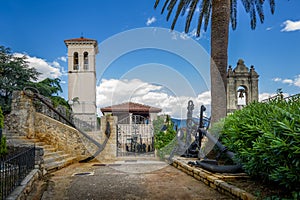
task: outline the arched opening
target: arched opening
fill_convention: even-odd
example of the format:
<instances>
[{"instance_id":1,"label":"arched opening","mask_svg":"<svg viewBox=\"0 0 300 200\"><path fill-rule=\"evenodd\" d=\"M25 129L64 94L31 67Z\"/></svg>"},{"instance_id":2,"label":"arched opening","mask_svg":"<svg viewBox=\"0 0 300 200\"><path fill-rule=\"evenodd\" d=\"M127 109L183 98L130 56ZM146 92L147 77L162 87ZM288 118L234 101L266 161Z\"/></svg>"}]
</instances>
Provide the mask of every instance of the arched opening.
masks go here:
<instances>
[{"instance_id":1,"label":"arched opening","mask_svg":"<svg viewBox=\"0 0 300 200\"><path fill-rule=\"evenodd\" d=\"M244 86L239 86L237 89L237 105L238 109L240 109L247 105L247 88Z\"/></svg>"},{"instance_id":2,"label":"arched opening","mask_svg":"<svg viewBox=\"0 0 300 200\"><path fill-rule=\"evenodd\" d=\"M88 70L89 68L89 63L88 56L88 52L84 52L83 56L84 54L84 70Z\"/></svg>"},{"instance_id":3,"label":"arched opening","mask_svg":"<svg viewBox=\"0 0 300 200\"><path fill-rule=\"evenodd\" d=\"M73 57L73 70L79 70L79 63L78 56L78 52L74 52Z\"/></svg>"}]
</instances>

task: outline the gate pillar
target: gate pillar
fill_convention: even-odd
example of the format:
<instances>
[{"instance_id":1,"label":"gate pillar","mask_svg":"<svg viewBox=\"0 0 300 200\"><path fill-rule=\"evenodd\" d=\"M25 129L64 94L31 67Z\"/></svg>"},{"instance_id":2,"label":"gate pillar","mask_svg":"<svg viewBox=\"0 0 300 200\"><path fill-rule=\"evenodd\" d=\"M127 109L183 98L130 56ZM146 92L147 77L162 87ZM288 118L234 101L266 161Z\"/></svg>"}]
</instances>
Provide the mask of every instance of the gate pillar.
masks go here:
<instances>
[{"instance_id":1,"label":"gate pillar","mask_svg":"<svg viewBox=\"0 0 300 200\"><path fill-rule=\"evenodd\" d=\"M117 117L115 116L102 116L101 119L101 127L102 141L104 141L106 139L107 135L105 134L107 130L107 122L109 122L110 134L108 140L104 149L97 158L100 160L98 161L111 161L116 160L117 154Z\"/></svg>"}]
</instances>

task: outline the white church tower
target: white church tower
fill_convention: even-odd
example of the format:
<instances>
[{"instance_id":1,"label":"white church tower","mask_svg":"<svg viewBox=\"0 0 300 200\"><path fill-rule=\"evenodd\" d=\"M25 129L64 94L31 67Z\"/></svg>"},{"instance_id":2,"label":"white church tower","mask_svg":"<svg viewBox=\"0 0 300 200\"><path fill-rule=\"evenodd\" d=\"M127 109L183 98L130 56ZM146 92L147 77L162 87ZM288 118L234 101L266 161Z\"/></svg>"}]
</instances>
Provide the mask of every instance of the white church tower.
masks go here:
<instances>
[{"instance_id":1,"label":"white church tower","mask_svg":"<svg viewBox=\"0 0 300 200\"><path fill-rule=\"evenodd\" d=\"M96 40L79 37L81 38L69 39L64 41L68 49L68 99L72 107L74 113L74 117L80 120L85 122L90 125L95 126L97 121L96 112L97 114L96 105L96 55L98 52L98 44Z\"/></svg>"}]
</instances>

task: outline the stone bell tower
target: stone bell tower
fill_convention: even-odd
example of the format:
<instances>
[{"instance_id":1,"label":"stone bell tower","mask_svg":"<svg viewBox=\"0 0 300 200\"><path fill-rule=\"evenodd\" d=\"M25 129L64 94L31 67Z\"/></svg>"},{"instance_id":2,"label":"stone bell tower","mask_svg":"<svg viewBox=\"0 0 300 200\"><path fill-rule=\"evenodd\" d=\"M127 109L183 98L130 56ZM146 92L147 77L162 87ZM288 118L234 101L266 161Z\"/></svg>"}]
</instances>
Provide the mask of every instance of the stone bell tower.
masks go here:
<instances>
[{"instance_id":1,"label":"stone bell tower","mask_svg":"<svg viewBox=\"0 0 300 200\"><path fill-rule=\"evenodd\" d=\"M254 101L258 101L258 78L259 76L255 70L253 66L251 66L249 71L249 68L245 66L244 62L241 58L237 64L237 65L234 70L230 65L227 74L227 112L230 113L238 109L240 109L244 106Z\"/></svg>"},{"instance_id":2,"label":"stone bell tower","mask_svg":"<svg viewBox=\"0 0 300 200\"><path fill-rule=\"evenodd\" d=\"M81 38L69 39L64 41L68 49L68 99L72 107L74 113L74 117L91 125L96 125L96 85L96 55L98 52L98 44L96 40L79 37Z\"/></svg>"}]
</instances>

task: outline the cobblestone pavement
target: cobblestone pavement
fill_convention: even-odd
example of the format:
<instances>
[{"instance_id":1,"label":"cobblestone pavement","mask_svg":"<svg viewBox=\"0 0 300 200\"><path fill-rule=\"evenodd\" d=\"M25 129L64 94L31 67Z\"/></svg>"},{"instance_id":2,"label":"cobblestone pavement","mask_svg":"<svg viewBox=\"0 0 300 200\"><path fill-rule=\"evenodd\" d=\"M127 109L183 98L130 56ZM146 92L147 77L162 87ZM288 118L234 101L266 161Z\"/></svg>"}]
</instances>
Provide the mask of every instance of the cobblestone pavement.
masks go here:
<instances>
[{"instance_id":1,"label":"cobblestone pavement","mask_svg":"<svg viewBox=\"0 0 300 200\"><path fill-rule=\"evenodd\" d=\"M53 173L48 182L46 190L42 196L43 200L54 200L58 199L67 200L78 200L127 199L202 199L231 199L231 197L226 196L209 187L203 183L198 181L173 167L157 161L147 161L125 160L113 164L85 163L77 163Z\"/></svg>"}]
</instances>

